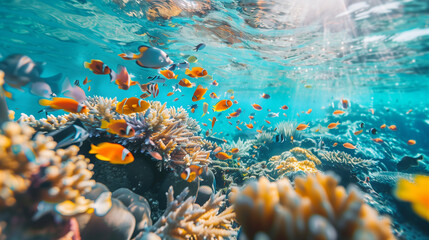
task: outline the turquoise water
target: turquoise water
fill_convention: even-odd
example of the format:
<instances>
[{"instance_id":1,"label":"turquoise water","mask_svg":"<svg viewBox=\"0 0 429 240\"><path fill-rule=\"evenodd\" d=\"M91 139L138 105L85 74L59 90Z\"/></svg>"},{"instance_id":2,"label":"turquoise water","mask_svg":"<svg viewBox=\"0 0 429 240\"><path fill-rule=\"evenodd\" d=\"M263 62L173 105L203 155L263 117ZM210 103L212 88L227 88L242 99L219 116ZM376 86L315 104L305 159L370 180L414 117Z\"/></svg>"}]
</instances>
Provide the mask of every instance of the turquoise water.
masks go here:
<instances>
[{"instance_id":1,"label":"turquoise water","mask_svg":"<svg viewBox=\"0 0 429 240\"><path fill-rule=\"evenodd\" d=\"M198 62L191 63L191 67L202 66L220 85L211 85L212 80L188 78L181 69L174 72L179 75L178 79L167 80L164 87L161 83L159 96L146 99L167 102L168 106L182 106L189 110L195 88L185 89L170 96L165 96L179 80L185 77L196 83L209 88L204 100L197 102L198 108L190 116L207 125L202 132L211 127L210 119L215 115L218 119L213 132L224 132L218 137L231 141L241 138L253 138L256 130L263 126L267 129L284 120L310 124L308 136L316 140L323 139L328 150L335 150L333 142L351 142L358 146L358 151L349 151L357 156L375 159L385 165L384 170L394 171L395 167L387 159L399 159L405 155L414 156L420 153L429 158L429 97L429 2L422 0L385 1L381 0L357 1L332 0L318 1L288 1L276 0L269 3L255 0L196 1L188 0L154 1L132 0L72 0L52 1L48 0L28 1L11 0L0 2L0 56L4 58L15 53L27 55L35 61L46 62L43 77L61 73L71 81L82 81L87 77L93 81L83 88L88 96L99 95L120 100L126 97L139 96L143 93L137 85L126 91L119 89L106 75L95 75L82 64L97 58L115 70L118 64L124 65L133 76L132 80L147 83L147 77L158 75L158 70L140 67L133 62L121 59L118 54L125 52L137 52L137 46L146 45L163 49L176 64L182 62L190 56L198 57ZM9 88L14 98L6 100L10 109L15 111L17 120L22 112L40 119L46 116L37 112L43 108L36 102L42 98L30 94L27 88L22 91ZM214 91L222 100L230 96L227 92L231 88L238 103L219 115L211 111L202 118L203 101L212 106L220 100L208 97ZM343 118L331 115L334 110L340 109L341 99L347 99L351 104ZM337 120L342 122L339 129L325 133L314 130ZM377 128L385 144L375 144L367 131L372 127ZM157 6L169 6L170 11L161 14L149 15L148 10ZM429 174L427 163L423 161L413 173ZM249 130L243 125L250 122L248 115L255 113L255 129ZM228 120L224 117L238 108L243 110L239 117ZM365 132L358 136L353 135L361 121L366 123ZM379 130L381 124L396 125L399 131ZM199 43L207 44L205 48L197 52L192 49ZM268 110L280 113L278 117L268 118ZM261 105L263 109L257 112L250 106L254 103ZM417 144L410 146L405 143L410 139L416 140ZM263 93L270 94L270 99L260 98ZM244 123L240 125L241 131L236 128L236 120ZM282 105L287 105L289 110L280 110ZM53 114L64 114L60 111ZM312 109L310 114L304 113Z\"/></svg>"}]
</instances>

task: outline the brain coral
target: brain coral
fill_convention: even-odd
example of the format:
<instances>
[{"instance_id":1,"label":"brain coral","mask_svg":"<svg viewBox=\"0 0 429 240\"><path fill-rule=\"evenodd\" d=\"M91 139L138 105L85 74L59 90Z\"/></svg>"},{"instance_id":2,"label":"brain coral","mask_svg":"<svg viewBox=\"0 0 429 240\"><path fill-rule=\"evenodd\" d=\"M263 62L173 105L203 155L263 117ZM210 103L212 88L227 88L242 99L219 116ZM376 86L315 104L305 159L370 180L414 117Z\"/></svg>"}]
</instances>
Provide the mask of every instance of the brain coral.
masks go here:
<instances>
[{"instance_id":1,"label":"brain coral","mask_svg":"<svg viewBox=\"0 0 429 240\"><path fill-rule=\"evenodd\" d=\"M234 189L231 200L234 204L237 220L242 226L243 235L250 239L254 239L257 234L262 233L273 239L395 239L390 228L390 218L380 218L375 210L365 204L357 189L351 187L348 192L341 186L337 186L337 181L333 176L317 174L309 175L305 178L295 178L295 190L288 179L282 179L272 183L263 177L256 181L249 184L240 190Z\"/></svg>"}]
</instances>

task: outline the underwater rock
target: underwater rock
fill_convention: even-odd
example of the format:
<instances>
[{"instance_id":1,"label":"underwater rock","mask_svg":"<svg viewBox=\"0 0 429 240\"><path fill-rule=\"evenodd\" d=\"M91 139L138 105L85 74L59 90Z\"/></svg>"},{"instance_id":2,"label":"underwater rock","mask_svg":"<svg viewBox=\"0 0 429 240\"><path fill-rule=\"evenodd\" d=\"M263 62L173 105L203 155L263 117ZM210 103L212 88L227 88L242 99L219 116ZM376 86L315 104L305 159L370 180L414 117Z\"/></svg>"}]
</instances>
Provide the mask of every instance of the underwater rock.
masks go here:
<instances>
[{"instance_id":1,"label":"underwater rock","mask_svg":"<svg viewBox=\"0 0 429 240\"><path fill-rule=\"evenodd\" d=\"M105 185L101 183L97 182L92 188L90 192L83 194L84 197L91 200L96 200L99 196L101 194L104 192L109 192L109 190L106 185Z\"/></svg>"},{"instance_id":2,"label":"underwater rock","mask_svg":"<svg viewBox=\"0 0 429 240\"><path fill-rule=\"evenodd\" d=\"M200 182L200 186L204 186L202 185L208 186L212 188L216 187L214 185L214 183L215 177L213 173L210 169L207 169L207 171L203 171L203 172L199 177L203 180L201 181Z\"/></svg>"},{"instance_id":3,"label":"underwater rock","mask_svg":"<svg viewBox=\"0 0 429 240\"><path fill-rule=\"evenodd\" d=\"M166 193L171 185L175 193L180 193L186 188L190 189L189 190L189 195L187 196L195 196L198 190L198 180L196 180L192 182L188 182L175 175L173 172L172 172L167 175L162 183L159 191L158 194L159 205L162 210L166 207L166 197L165 193Z\"/></svg>"},{"instance_id":4,"label":"underwater rock","mask_svg":"<svg viewBox=\"0 0 429 240\"><path fill-rule=\"evenodd\" d=\"M195 202L201 206L205 204L210 198L213 193L213 191L211 187L207 186L200 186L198 190L198 194L196 199Z\"/></svg>"},{"instance_id":5,"label":"underwater rock","mask_svg":"<svg viewBox=\"0 0 429 240\"><path fill-rule=\"evenodd\" d=\"M300 147L303 148L307 149L311 148L315 148L319 145L317 143L314 139L310 138L307 138L303 139L300 143Z\"/></svg>"},{"instance_id":6,"label":"underwater rock","mask_svg":"<svg viewBox=\"0 0 429 240\"><path fill-rule=\"evenodd\" d=\"M133 235L138 235L136 234L144 230L144 228L152 225L152 221L150 215L151 215L151 211L149 203L145 198L137 194L126 188L120 188L113 192L112 196L122 202L134 216L136 220L136 224L135 229Z\"/></svg>"},{"instance_id":7,"label":"underwater rock","mask_svg":"<svg viewBox=\"0 0 429 240\"><path fill-rule=\"evenodd\" d=\"M81 233L82 239L100 239L107 240L126 239L130 239L134 230L136 223L136 221L134 217L122 203L122 202L116 199L112 198L112 207L108 213L104 217L99 217L94 214L90 215L89 219L85 226L81 229Z\"/></svg>"},{"instance_id":8,"label":"underwater rock","mask_svg":"<svg viewBox=\"0 0 429 240\"><path fill-rule=\"evenodd\" d=\"M370 182L375 191L381 193L391 194L391 193L395 187L397 182L400 178L404 178L410 181L414 178L412 174L403 173L397 172L383 171L385 172L380 172L370 173Z\"/></svg>"}]
</instances>

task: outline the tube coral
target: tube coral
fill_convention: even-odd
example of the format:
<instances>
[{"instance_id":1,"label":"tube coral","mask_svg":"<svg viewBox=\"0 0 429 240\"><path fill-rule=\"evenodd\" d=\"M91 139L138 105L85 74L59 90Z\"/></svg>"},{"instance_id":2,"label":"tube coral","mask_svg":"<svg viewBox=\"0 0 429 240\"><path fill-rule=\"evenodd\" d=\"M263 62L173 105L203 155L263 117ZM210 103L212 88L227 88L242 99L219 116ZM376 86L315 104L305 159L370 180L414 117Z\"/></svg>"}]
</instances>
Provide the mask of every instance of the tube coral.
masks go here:
<instances>
[{"instance_id":1,"label":"tube coral","mask_svg":"<svg viewBox=\"0 0 429 240\"><path fill-rule=\"evenodd\" d=\"M234 189L232 196L237 217L237 221L242 225L242 229L247 239L253 239L260 232L268 235L270 239L395 239L390 228L390 218L379 218L378 213L366 204L357 189L351 187L347 192L342 186L338 186L335 178L328 175L316 174L315 176L309 175L305 178L296 177L295 182L295 190L288 179L281 179L271 184L266 178L260 178L258 182L252 182L240 190Z\"/></svg>"}]
</instances>

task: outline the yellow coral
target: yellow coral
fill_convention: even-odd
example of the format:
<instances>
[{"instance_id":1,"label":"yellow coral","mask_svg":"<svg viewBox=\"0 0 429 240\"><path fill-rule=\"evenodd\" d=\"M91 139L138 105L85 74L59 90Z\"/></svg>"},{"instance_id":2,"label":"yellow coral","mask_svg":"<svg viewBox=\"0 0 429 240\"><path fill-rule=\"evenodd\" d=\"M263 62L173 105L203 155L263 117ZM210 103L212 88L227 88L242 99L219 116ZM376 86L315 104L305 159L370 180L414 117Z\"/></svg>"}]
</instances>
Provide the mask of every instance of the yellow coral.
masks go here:
<instances>
[{"instance_id":1,"label":"yellow coral","mask_svg":"<svg viewBox=\"0 0 429 240\"><path fill-rule=\"evenodd\" d=\"M271 184L266 178L260 178L258 182L252 182L240 190L234 189L231 199L233 202L238 221L242 226L243 233L252 240L258 232L263 232L273 239L394 239L390 226L390 221L387 217L380 219L376 211L364 203L357 189L352 188L348 193L343 187L337 185L337 181L334 177L320 174L309 175L305 178L295 178L295 190L288 179L281 179Z\"/></svg>"},{"instance_id":2,"label":"yellow coral","mask_svg":"<svg viewBox=\"0 0 429 240\"><path fill-rule=\"evenodd\" d=\"M290 152L294 154L300 154L304 155L307 159L313 162L318 165L322 163L321 162L316 156L312 154L309 150L298 147L296 147L290 150Z\"/></svg>"},{"instance_id":3,"label":"yellow coral","mask_svg":"<svg viewBox=\"0 0 429 240\"><path fill-rule=\"evenodd\" d=\"M295 157L290 157L285 160L280 162L278 166L276 168L280 174L287 172L291 172L302 171L308 173L317 173L318 171L314 162L307 160L302 161L298 161Z\"/></svg>"},{"instance_id":4,"label":"yellow coral","mask_svg":"<svg viewBox=\"0 0 429 240\"><path fill-rule=\"evenodd\" d=\"M405 179L400 179L397 184L397 188L395 193L397 198L403 201L411 202L412 207L416 214L429 221L429 176L417 175L414 180L414 183Z\"/></svg>"}]
</instances>

